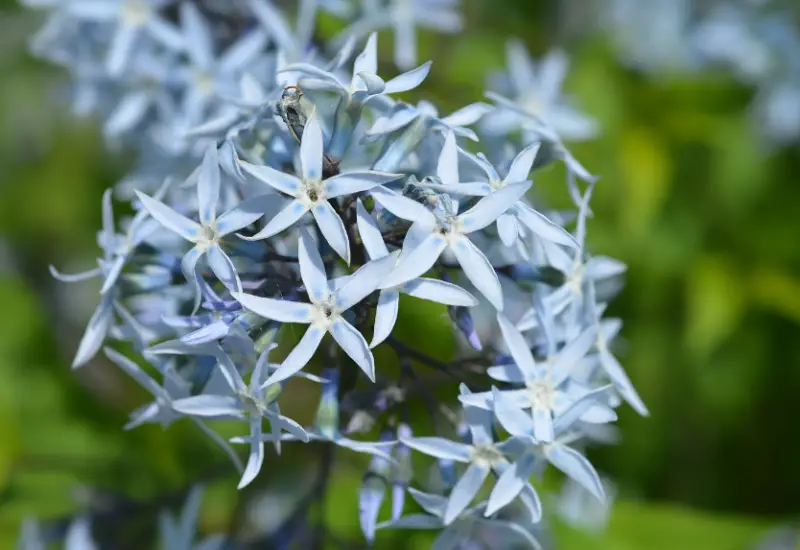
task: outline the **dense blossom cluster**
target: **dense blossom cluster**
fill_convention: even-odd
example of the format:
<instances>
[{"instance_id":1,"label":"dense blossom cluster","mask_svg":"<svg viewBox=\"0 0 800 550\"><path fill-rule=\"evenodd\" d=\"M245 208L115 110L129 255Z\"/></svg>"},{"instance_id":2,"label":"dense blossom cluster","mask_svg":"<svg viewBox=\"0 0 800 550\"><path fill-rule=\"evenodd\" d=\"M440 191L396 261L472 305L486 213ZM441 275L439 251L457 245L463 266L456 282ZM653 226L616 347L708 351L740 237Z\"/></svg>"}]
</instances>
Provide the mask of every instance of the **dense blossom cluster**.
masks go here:
<instances>
[{"instance_id":1,"label":"dense blossom cluster","mask_svg":"<svg viewBox=\"0 0 800 550\"><path fill-rule=\"evenodd\" d=\"M739 81L758 90L751 109L760 132L770 142L781 144L796 142L800 139L800 38L797 3L778 0L716 0L709 2L693 2L689 0L654 0L646 3L636 0L608 0L602 3L600 20L611 30L623 59L636 68L657 73L666 71L697 70L719 67L730 71Z\"/></svg>"},{"instance_id":2,"label":"dense blossom cluster","mask_svg":"<svg viewBox=\"0 0 800 550\"><path fill-rule=\"evenodd\" d=\"M597 123L572 107L560 91L568 60L559 52L534 65L520 42L510 43L506 83L479 102L442 116L430 102L406 103L396 96L422 85L432 64L416 62L414 26L455 32L461 25L456 0L300 1L294 24L268 0L199 3L164 0L28 0L29 4L50 9L46 24L33 41L34 52L70 71L76 109L100 118L109 141L138 149L139 167L103 196L98 266L76 276L52 272L65 283L101 279L99 299L72 364L79 368L101 352L152 394L153 400L132 412L127 428L188 418L219 445L241 472L240 489L259 477L267 444L279 453L283 443L296 442L371 456L357 511L366 540L372 541L378 529L437 529L436 549L492 547L534 547L543 510L535 480L550 466L566 474L569 485L561 509L574 515L588 495L605 502L605 485L581 451L588 443L613 441L616 409L624 400L645 416L648 411L609 347L621 328L620 320L603 317L611 281L626 269L618 260L589 254L584 241L595 179L570 153L565 142L594 137ZM402 294L444 305L465 354L455 363L443 363L393 336ZM533 171L554 161L565 164L573 212L552 212L529 200ZM280 405L290 381L322 387L314 425L304 426L282 413ZM193 522L199 493L190 495L187 520L162 522L166 548L220 548L224 541L214 538L194 546ZM417 390L423 365L453 378L450 406L440 406ZM388 27L395 32L394 60L404 73L388 78L379 75L376 30ZM351 22L330 52L314 32L315 15L323 10ZM393 351L404 374L391 379L372 353L379 345ZM88 522L81 518L71 528L66 548L91 548ZM207 424L218 419L238 423L242 433L228 442ZM302 522L275 529L283 544L306 540ZM417 399L429 405L430 423L411 424L406 411ZM432 459L434 478L410 467L413 454ZM114 218L113 200L129 201L135 214ZM301 325L303 336L294 345L281 327ZM491 329L478 336L473 316L491 319ZM136 361L114 350L119 341L132 345ZM378 521L387 492L391 494L390 520ZM39 548L33 523L24 530L30 548ZM239 459L238 444L249 449L244 465Z\"/></svg>"}]
</instances>

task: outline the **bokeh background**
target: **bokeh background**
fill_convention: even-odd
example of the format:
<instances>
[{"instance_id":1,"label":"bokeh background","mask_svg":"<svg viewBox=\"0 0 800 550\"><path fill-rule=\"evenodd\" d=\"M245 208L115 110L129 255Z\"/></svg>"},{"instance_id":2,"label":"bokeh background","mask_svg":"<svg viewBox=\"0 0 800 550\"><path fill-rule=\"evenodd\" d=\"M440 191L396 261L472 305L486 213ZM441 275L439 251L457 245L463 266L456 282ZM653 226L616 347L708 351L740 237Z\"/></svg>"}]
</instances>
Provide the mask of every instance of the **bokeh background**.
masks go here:
<instances>
[{"instance_id":1,"label":"bokeh background","mask_svg":"<svg viewBox=\"0 0 800 550\"><path fill-rule=\"evenodd\" d=\"M597 534L554 523L560 549L742 550L755 548L772 530L797 527L800 509L800 145L773 147L764 144L747 111L755 91L739 84L725 71L641 73L624 67L607 36L579 33L555 20L554 1L466 0L467 30L458 36L422 36L421 57L435 60L433 72L419 94L450 110L481 98L488 70L503 66L505 39L520 36L537 57L556 44L570 51L573 66L566 85L578 105L601 121L601 138L572 147L577 159L603 178L595 192L588 240L593 251L618 257L629 265L624 288L609 312L624 319L622 360L652 414L643 419L625 407L621 412L622 439L618 445L589 452L592 460L617 486L618 495L607 528ZM141 391L101 358L76 373L68 365L97 296L91 284L62 287L49 277L47 265L77 270L93 263L102 192L133 163L130 152L107 150L94 122L74 120L58 95L64 76L27 56L25 42L39 21L10 0L2 0L0 27L0 548L12 548L23 517L64 517L93 498L86 487L100 488L104 499L127 498L141 526L153 521L156 508L174 504L183 487L198 477L210 480L202 524L209 531L226 527L237 504L232 471L220 471L223 456L183 421L164 432L155 425L123 433L127 413L144 400ZM362 470L343 467L334 478L325 513L336 533L358 539L356 494ZM558 206L568 206L561 167L550 167L536 180L537 191ZM413 548L424 538L379 536L377 548ZM440 357L453 347L447 343L429 351ZM296 463L315 459L309 454L296 454ZM261 477L270 477L273 462L268 462ZM336 23L328 21L321 32L334 31ZM391 54L385 39L380 52Z\"/></svg>"}]
</instances>

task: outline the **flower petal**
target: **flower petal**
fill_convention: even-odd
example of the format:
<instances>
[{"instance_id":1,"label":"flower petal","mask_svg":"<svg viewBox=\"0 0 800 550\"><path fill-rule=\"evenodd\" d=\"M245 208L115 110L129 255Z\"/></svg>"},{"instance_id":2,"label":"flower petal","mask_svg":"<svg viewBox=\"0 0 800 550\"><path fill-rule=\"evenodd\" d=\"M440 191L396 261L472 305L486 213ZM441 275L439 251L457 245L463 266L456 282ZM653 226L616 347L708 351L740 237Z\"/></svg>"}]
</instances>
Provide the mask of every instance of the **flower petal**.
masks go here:
<instances>
[{"instance_id":1,"label":"flower petal","mask_svg":"<svg viewBox=\"0 0 800 550\"><path fill-rule=\"evenodd\" d=\"M194 416L209 417L220 417L229 416L240 417L244 414L237 398L232 396L212 395L203 394L175 400L172 403L172 408L176 411L182 414Z\"/></svg>"},{"instance_id":2,"label":"flower petal","mask_svg":"<svg viewBox=\"0 0 800 550\"><path fill-rule=\"evenodd\" d=\"M458 149L456 144L455 135L452 131L448 131L444 144L439 157L436 172L437 175L445 185L455 185L459 183Z\"/></svg>"},{"instance_id":3,"label":"flower petal","mask_svg":"<svg viewBox=\"0 0 800 550\"><path fill-rule=\"evenodd\" d=\"M187 218L160 201L152 198L136 189L136 195L152 217L165 227L169 229L185 239L194 243L203 230L199 224Z\"/></svg>"},{"instance_id":4,"label":"flower petal","mask_svg":"<svg viewBox=\"0 0 800 550\"><path fill-rule=\"evenodd\" d=\"M525 380L532 380L536 377L537 367L533 355L527 343L521 333L505 315L498 313L497 320L504 340L516 364L517 368L522 374ZM500 367L492 367L497 370Z\"/></svg>"},{"instance_id":5,"label":"flower petal","mask_svg":"<svg viewBox=\"0 0 800 550\"><path fill-rule=\"evenodd\" d=\"M518 203L515 209L518 219L532 232L541 238L551 242L572 248L577 248L578 244L574 237L562 227L549 219L543 214L524 204Z\"/></svg>"},{"instance_id":6,"label":"flower petal","mask_svg":"<svg viewBox=\"0 0 800 550\"><path fill-rule=\"evenodd\" d=\"M447 246L447 242L441 234L437 233L431 232L415 247L401 258L395 268L386 278L380 286L384 289L402 284L419 277L429 270L435 263Z\"/></svg>"},{"instance_id":7,"label":"flower petal","mask_svg":"<svg viewBox=\"0 0 800 550\"><path fill-rule=\"evenodd\" d=\"M436 223L436 217L432 212L419 203L415 201L384 188L372 189L371 194L376 201L387 210L396 216L405 220L411 221L430 228L434 227Z\"/></svg>"},{"instance_id":8,"label":"flower petal","mask_svg":"<svg viewBox=\"0 0 800 550\"><path fill-rule=\"evenodd\" d=\"M475 463L471 463L465 472L453 488L449 497L443 520L446 525L452 523L468 506L475 497L486 479L490 471L487 467Z\"/></svg>"},{"instance_id":9,"label":"flower petal","mask_svg":"<svg viewBox=\"0 0 800 550\"><path fill-rule=\"evenodd\" d=\"M605 502L605 492L601 481L596 471L589 461L582 455L570 447L557 443L546 447L545 455L549 462L585 488L601 502Z\"/></svg>"},{"instance_id":10,"label":"flower petal","mask_svg":"<svg viewBox=\"0 0 800 550\"><path fill-rule=\"evenodd\" d=\"M465 463L470 461L471 453L471 447L463 443L453 441L439 437L414 437L416 438L401 439L402 443L411 448L417 451L432 457L447 460L452 460Z\"/></svg>"},{"instance_id":11,"label":"flower petal","mask_svg":"<svg viewBox=\"0 0 800 550\"><path fill-rule=\"evenodd\" d=\"M508 185L483 198L473 207L459 215L458 218L462 223L464 233L468 233L485 228L493 222L502 214L508 211L528 190L532 184L529 180Z\"/></svg>"},{"instance_id":12,"label":"flower petal","mask_svg":"<svg viewBox=\"0 0 800 550\"><path fill-rule=\"evenodd\" d=\"M218 151L215 143L211 143L206 150L202 162L197 181L198 201L199 218L202 224L207 224L216 219L216 209L219 198L221 176L220 175Z\"/></svg>"},{"instance_id":13,"label":"flower petal","mask_svg":"<svg viewBox=\"0 0 800 550\"><path fill-rule=\"evenodd\" d=\"M359 331L342 318L338 318L332 325L330 329L331 334L338 344L347 354L362 370L373 383L375 380L375 369L374 358L366 341Z\"/></svg>"},{"instance_id":14,"label":"flower petal","mask_svg":"<svg viewBox=\"0 0 800 550\"><path fill-rule=\"evenodd\" d=\"M327 300L329 293L328 283L323 262L315 243L309 233L304 228L301 232L298 250L298 255L301 277L307 292L314 303Z\"/></svg>"},{"instance_id":15,"label":"flower petal","mask_svg":"<svg viewBox=\"0 0 800 550\"><path fill-rule=\"evenodd\" d=\"M369 170L363 171L353 171L331 177L324 181L325 189L325 194L327 198L334 198L366 191L383 184L388 183L401 177L399 174Z\"/></svg>"},{"instance_id":16,"label":"flower petal","mask_svg":"<svg viewBox=\"0 0 800 550\"><path fill-rule=\"evenodd\" d=\"M214 244L207 249L206 254L206 259L213 272L220 282L224 284L226 288L233 292L239 292L242 290L239 276L234 265L229 257L218 244Z\"/></svg>"},{"instance_id":17,"label":"flower petal","mask_svg":"<svg viewBox=\"0 0 800 550\"><path fill-rule=\"evenodd\" d=\"M300 193L300 180L295 176L275 169L266 165L256 165L243 161L239 161L241 168L257 180L281 192L293 197L298 197Z\"/></svg>"},{"instance_id":18,"label":"flower petal","mask_svg":"<svg viewBox=\"0 0 800 550\"><path fill-rule=\"evenodd\" d=\"M472 307L478 305L478 300L470 293L455 284L431 278L418 278L405 283L402 288L402 292L411 296L447 305L467 307Z\"/></svg>"},{"instance_id":19,"label":"flower petal","mask_svg":"<svg viewBox=\"0 0 800 550\"><path fill-rule=\"evenodd\" d=\"M498 311L502 311L504 306L502 289L498 277L491 264L483 253L466 237L461 237L452 244L451 248L468 279L487 299Z\"/></svg>"},{"instance_id":20,"label":"flower petal","mask_svg":"<svg viewBox=\"0 0 800 550\"><path fill-rule=\"evenodd\" d=\"M309 209L296 200L291 201L267 223L268 224L253 236L246 236L238 235L241 239L252 241L265 239L283 231L299 220Z\"/></svg>"},{"instance_id":21,"label":"flower petal","mask_svg":"<svg viewBox=\"0 0 800 550\"><path fill-rule=\"evenodd\" d=\"M262 317L285 323L310 323L313 309L312 305L304 303L263 297L254 296L249 294L237 292L233 292L232 295L243 307L253 312Z\"/></svg>"},{"instance_id":22,"label":"flower petal","mask_svg":"<svg viewBox=\"0 0 800 550\"><path fill-rule=\"evenodd\" d=\"M394 78L386 82L384 92L386 94L400 93L411 90L419 86L425 79L428 75L431 67L431 62L429 61L416 68L401 74Z\"/></svg>"},{"instance_id":23,"label":"flower petal","mask_svg":"<svg viewBox=\"0 0 800 550\"><path fill-rule=\"evenodd\" d=\"M530 477L533 473L536 462L535 456L531 453L525 453L509 466L505 470L498 479L490 495L484 515L487 517L492 515L515 499L529 482Z\"/></svg>"},{"instance_id":24,"label":"flower petal","mask_svg":"<svg viewBox=\"0 0 800 550\"><path fill-rule=\"evenodd\" d=\"M369 347L374 348L385 340L390 334L395 325L398 314L399 306L399 293L388 289L381 291L378 302L375 315L374 328L373 337Z\"/></svg>"},{"instance_id":25,"label":"flower petal","mask_svg":"<svg viewBox=\"0 0 800 550\"><path fill-rule=\"evenodd\" d=\"M316 325L311 325L299 342L276 371L272 373L262 386L264 388L287 379L295 374L308 364L318 348L324 336L326 331L322 328Z\"/></svg>"},{"instance_id":26,"label":"flower petal","mask_svg":"<svg viewBox=\"0 0 800 550\"><path fill-rule=\"evenodd\" d=\"M350 265L350 256L349 241L346 229L342 220L331 204L326 201L319 203L312 209L312 213L323 236L334 251Z\"/></svg>"},{"instance_id":27,"label":"flower petal","mask_svg":"<svg viewBox=\"0 0 800 550\"><path fill-rule=\"evenodd\" d=\"M360 199L357 199L356 209L357 213L357 224L360 238L366 249L370 259L377 259L388 255L389 253L380 230L375 219L371 214L367 212Z\"/></svg>"},{"instance_id":28,"label":"flower petal","mask_svg":"<svg viewBox=\"0 0 800 550\"><path fill-rule=\"evenodd\" d=\"M309 116L303 131L300 149L300 160L302 168L302 175L305 180L322 180L322 167L324 150L322 129L315 109Z\"/></svg>"}]
</instances>

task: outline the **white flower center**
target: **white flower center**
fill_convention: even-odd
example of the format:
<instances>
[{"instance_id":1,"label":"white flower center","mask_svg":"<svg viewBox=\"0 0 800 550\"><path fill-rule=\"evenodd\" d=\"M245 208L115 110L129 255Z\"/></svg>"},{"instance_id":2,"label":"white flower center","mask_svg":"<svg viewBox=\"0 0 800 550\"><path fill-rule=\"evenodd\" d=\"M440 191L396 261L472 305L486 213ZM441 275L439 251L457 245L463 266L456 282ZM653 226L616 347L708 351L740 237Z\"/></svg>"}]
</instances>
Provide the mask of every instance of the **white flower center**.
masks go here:
<instances>
[{"instance_id":1,"label":"white flower center","mask_svg":"<svg viewBox=\"0 0 800 550\"><path fill-rule=\"evenodd\" d=\"M141 0L125 0L122 5L121 10L121 19L124 24L132 27L136 27L144 25L150 17L151 13L150 7L146 3Z\"/></svg>"},{"instance_id":2,"label":"white flower center","mask_svg":"<svg viewBox=\"0 0 800 550\"><path fill-rule=\"evenodd\" d=\"M340 317L340 313L329 300L324 302L316 303L312 316L312 323L327 329Z\"/></svg>"},{"instance_id":3,"label":"white flower center","mask_svg":"<svg viewBox=\"0 0 800 550\"><path fill-rule=\"evenodd\" d=\"M200 234L197 238L197 243L202 249L208 248L219 242L220 236L219 236L215 221L202 225L202 229Z\"/></svg>"},{"instance_id":4,"label":"white flower center","mask_svg":"<svg viewBox=\"0 0 800 550\"><path fill-rule=\"evenodd\" d=\"M532 408L547 410L553 410L557 394L550 382L546 380L539 380L527 383L527 395Z\"/></svg>"},{"instance_id":5,"label":"white flower center","mask_svg":"<svg viewBox=\"0 0 800 550\"><path fill-rule=\"evenodd\" d=\"M263 416L266 411L265 403L260 399L257 398L246 388L237 392L237 396L239 399L246 414L250 416L254 416L258 417Z\"/></svg>"},{"instance_id":6,"label":"white flower center","mask_svg":"<svg viewBox=\"0 0 800 550\"><path fill-rule=\"evenodd\" d=\"M484 467L490 468L503 461L503 454L498 450L494 444L486 444L488 445L475 446L472 450L471 462L475 463Z\"/></svg>"},{"instance_id":7,"label":"white flower center","mask_svg":"<svg viewBox=\"0 0 800 550\"><path fill-rule=\"evenodd\" d=\"M305 206L313 206L325 200L326 200L325 193L325 189L322 181L317 179L309 180L302 180L302 187L303 193L301 200Z\"/></svg>"},{"instance_id":8,"label":"white flower center","mask_svg":"<svg viewBox=\"0 0 800 550\"><path fill-rule=\"evenodd\" d=\"M196 71L194 76L195 84L196 88L202 93L207 94L211 94L214 90L214 81L212 75L206 71L202 70Z\"/></svg>"}]
</instances>

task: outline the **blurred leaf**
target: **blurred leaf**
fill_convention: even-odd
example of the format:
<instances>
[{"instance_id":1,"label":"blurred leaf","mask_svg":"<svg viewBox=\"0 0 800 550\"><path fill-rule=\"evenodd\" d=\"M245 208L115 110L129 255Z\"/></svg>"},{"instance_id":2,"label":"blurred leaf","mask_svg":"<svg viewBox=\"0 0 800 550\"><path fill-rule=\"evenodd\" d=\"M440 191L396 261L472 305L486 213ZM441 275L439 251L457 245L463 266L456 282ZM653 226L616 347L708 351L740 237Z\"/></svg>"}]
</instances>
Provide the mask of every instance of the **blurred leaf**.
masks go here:
<instances>
[{"instance_id":1,"label":"blurred leaf","mask_svg":"<svg viewBox=\"0 0 800 550\"><path fill-rule=\"evenodd\" d=\"M653 550L743 550L748 543L754 542L769 527L766 523L744 518L713 514L672 506L621 501L616 503L607 530L595 535L559 525L557 531L562 550Z\"/></svg>"},{"instance_id":2,"label":"blurred leaf","mask_svg":"<svg viewBox=\"0 0 800 550\"><path fill-rule=\"evenodd\" d=\"M752 275L750 282L752 299L757 304L764 308L784 316L800 325L800 279L791 276L780 268L769 266L764 266L756 269Z\"/></svg>"},{"instance_id":3,"label":"blurred leaf","mask_svg":"<svg viewBox=\"0 0 800 550\"><path fill-rule=\"evenodd\" d=\"M724 258L707 256L698 260L688 274L686 285L686 320L684 340L691 353L701 358L706 356L736 329L744 311L746 291L733 265Z\"/></svg>"},{"instance_id":4,"label":"blurred leaf","mask_svg":"<svg viewBox=\"0 0 800 550\"><path fill-rule=\"evenodd\" d=\"M649 230L654 221L658 217L670 190L671 163L666 146L653 130L643 127L631 127L623 133L619 146L619 160L624 186L621 215L623 227L632 233L635 239L643 237Z\"/></svg>"}]
</instances>

